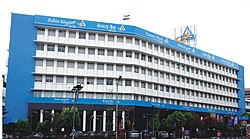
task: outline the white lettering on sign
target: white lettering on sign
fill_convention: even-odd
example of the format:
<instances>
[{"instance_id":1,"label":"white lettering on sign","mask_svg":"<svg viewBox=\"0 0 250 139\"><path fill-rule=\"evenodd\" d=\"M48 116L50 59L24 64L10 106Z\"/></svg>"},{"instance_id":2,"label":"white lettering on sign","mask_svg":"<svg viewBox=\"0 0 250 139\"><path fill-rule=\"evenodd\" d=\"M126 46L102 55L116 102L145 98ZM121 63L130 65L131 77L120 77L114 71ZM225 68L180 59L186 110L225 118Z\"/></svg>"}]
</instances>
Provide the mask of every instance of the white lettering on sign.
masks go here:
<instances>
[{"instance_id":1,"label":"white lettering on sign","mask_svg":"<svg viewBox=\"0 0 250 139\"><path fill-rule=\"evenodd\" d=\"M74 27L77 25L81 27L83 26L87 26L86 25L84 21L82 21L79 23L76 22L76 20L70 20L60 19L52 18L48 18L47 22L59 24L67 26Z\"/></svg>"},{"instance_id":2,"label":"white lettering on sign","mask_svg":"<svg viewBox=\"0 0 250 139\"><path fill-rule=\"evenodd\" d=\"M163 37L159 36L158 35L147 32L145 32L145 35L156 40L157 41L161 43L166 42L164 43L168 43L168 40L164 40Z\"/></svg>"},{"instance_id":3,"label":"white lettering on sign","mask_svg":"<svg viewBox=\"0 0 250 139\"><path fill-rule=\"evenodd\" d=\"M203 52L202 55L203 56L207 58L207 59L214 60L215 58L215 56L208 53Z\"/></svg>"},{"instance_id":4,"label":"white lettering on sign","mask_svg":"<svg viewBox=\"0 0 250 139\"><path fill-rule=\"evenodd\" d=\"M195 48L193 48L183 45L179 43L176 45L181 48L190 53L195 53L195 51L196 53Z\"/></svg>"}]
</instances>

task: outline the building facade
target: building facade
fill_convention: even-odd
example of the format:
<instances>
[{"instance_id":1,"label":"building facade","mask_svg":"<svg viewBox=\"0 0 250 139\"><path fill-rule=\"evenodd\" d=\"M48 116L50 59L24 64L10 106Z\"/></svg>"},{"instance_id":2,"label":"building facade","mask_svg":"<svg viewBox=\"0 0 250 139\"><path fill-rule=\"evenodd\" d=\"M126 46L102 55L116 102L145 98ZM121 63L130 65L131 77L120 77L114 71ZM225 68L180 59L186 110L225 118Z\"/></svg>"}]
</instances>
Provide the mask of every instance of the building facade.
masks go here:
<instances>
[{"instance_id":1,"label":"building facade","mask_svg":"<svg viewBox=\"0 0 250 139\"><path fill-rule=\"evenodd\" d=\"M175 41L154 33L135 26L73 19L36 15L35 16L18 14L13 13L12 16L8 68L7 91L6 105L8 112L6 122L15 122L19 119L23 119L32 118L34 113L39 116L39 121L43 122L43 110L54 112L61 111L63 107L69 107L73 106L74 92L70 90L77 84L82 84L83 88L79 94L79 98L76 105L81 114L81 126L83 131L107 131L107 110L116 106L116 95L118 94L119 104L118 121L122 121L122 128L132 128L136 129L145 128L140 124L145 123L143 117L152 112L152 107L162 111L177 110L223 115L228 114L237 116L245 111L244 76L244 67L238 64L217 56ZM115 109L113 112L113 123L115 123ZM117 83L119 75L123 78Z\"/></svg>"}]
</instances>

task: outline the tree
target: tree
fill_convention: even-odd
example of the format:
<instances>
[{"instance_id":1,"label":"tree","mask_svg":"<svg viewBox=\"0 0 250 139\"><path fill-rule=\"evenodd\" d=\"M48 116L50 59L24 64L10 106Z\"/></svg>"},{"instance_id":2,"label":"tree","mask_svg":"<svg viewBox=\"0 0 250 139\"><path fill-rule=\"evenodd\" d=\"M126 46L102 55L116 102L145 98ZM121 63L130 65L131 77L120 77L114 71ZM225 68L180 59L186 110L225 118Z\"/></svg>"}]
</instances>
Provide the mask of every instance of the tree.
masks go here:
<instances>
[{"instance_id":1,"label":"tree","mask_svg":"<svg viewBox=\"0 0 250 139\"><path fill-rule=\"evenodd\" d=\"M152 130L153 129L153 125L154 127L155 130L159 130L161 126L160 120L158 115L157 115L154 117L150 118L149 122L149 126ZM153 120L154 120L154 121L153 122ZM153 124L153 123L154 123L155 124Z\"/></svg>"},{"instance_id":2,"label":"tree","mask_svg":"<svg viewBox=\"0 0 250 139\"><path fill-rule=\"evenodd\" d=\"M55 130L58 132L60 132L63 127L66 134L70 134L73 128L73 114L75 110L75 129L78 130L80 129L80 118L79 113L77 109L78 108L70 107L72 108L66 107L68 108L63 108L63 110L59 115L55 116L54 121L55 119L54 123L55 121L55 128L56 126Z\"/></svg>"},{"instance_id":3,"label":"tree","mask_svg":"<svg viewBox=\"0 0 250 139\"><path fill-rule=\"evenodd\" d=\"M40 132L41 132L46 135L49 134L51 127L51 122L48 120L43 121L45 122L38 123L37 127L37 131Z\"/></svg>"},{"instance_id":4,"label":"tree","mask_svg":"<svg viewBox=\"0 0 250 139\"><path fill-rule=\"evenodd\" d=\"M177 133L177 135L180 135L180 132L182 128L183 127L185 126L187 121L186 120L185 116L182 112L178 111L175 111L175 112L169 115L168 116L166 120L164 121L167 123L163 123L167 126L171 128L171 129Z\"/></svg>"},{"instance_id":5,"label":"tree","mask_svg":"<svg viewBox=\"0 0 250 139\"><path fill-rule=\"evenodd\" d=\"M108 107L110 108L107 108L107 124L108 128L107 126L108 130L109 131L111 131L109 132L113 131L113 121L112 123L113 119L112 116L113 118L113 113L114 109L112 107Z\"/></svg>"},{"instance_id":6,"label":"tree","mask_svg":"<svg viewBox=\"0 0 250 139\"><path fill-rule=\"evenodd\" d=\"M28 120L18 120L16 124L16 129L19 133L20 136L25 136L30 134L31 132L31 127Z\"/></svg>"}]
</instances>

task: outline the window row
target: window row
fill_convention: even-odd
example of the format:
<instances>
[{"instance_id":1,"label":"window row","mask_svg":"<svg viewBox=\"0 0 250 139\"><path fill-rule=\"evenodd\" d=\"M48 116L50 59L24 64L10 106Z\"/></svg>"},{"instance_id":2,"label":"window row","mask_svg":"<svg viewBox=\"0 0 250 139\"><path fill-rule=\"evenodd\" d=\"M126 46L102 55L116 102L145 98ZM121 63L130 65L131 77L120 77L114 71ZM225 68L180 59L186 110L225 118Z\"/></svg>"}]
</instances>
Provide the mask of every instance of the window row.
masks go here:
<instances>
[{"instance_id":1,"label":"window row","mask_svg":"<svg viewBox=\"0 0 250 139\"><path fill-rule=\"evenodd\" d=\"M114 39L116 38L117 40L115 41L120 42L123 43L125 39L126 44L127 43L131 43L131 45L134 39L134 45L136 45L150 49L154 49L155 51L159 51L162 53L164 53L180 59L186 60L194 63L209 67L214 68L217 70L219 70L231 74L236 74L236 70L220 65L214 63L209 61L205 60L189 55L186 54L176 50L167 48L165 46L161 46L135 37L131 37L107 34L99 33L90 33L79 31L74 31L58 30L58 33L59 37L66 37L66 33L68 33L68 37L71 38L76 38L77 35L75 34L79 34L79 39L86 39L86 34L88 34L88 39L91 40L96 40L96 37L98 41L104 41L106 36L107 38L107 40L112 42L116 40ZM56 29L48 29L48 36L55 36L56 34ZM45 29L43 28L38 28L38 35L45 35Z\"/></svg>"},{"instance_id":2,"label":"window row","mask_svg":"<svg viewBox=\"0 0 250 139\"><path fill-rule=\"evenodd\" d=\"M181 83L185 83L198 86L210 88L220 90L227 91L235 93L237 89L229 87L216 84L196 79L178 75L167 73L169 72L164 72L156 70L153 70L142 67L129 65L109 64L98 63L86 62L82 62L54 60L46 60L45 62L45 66L54 68L54 66L58 67L59 68L65 68L65 67L73 69L75 68L85 70L85 69L90 70L100 70L123 72L123 71L128 72L134 72L134 73L139 75L140 74L146 76L160 78L170 80ZM229 78L223 76L223 81L224 81L235 84L236 80ZM44 62L42 59L37 59L36 62L36 66L43 66ZM219 79L221 80L221 76L217 75L220 77Z\"/></svg>"},{"instance_id":3,"label":"window row","mask_svg":"<svg viewBox=\"0 0 250 139\"><path fill-rule=\"evenodd\" d=\"M123 86L133 86L134 88L138 88L154 90L159 91L169 92L178 94L194 96L202 98L207 98L217 100L233 102L237 102L237 99L213 94L211 94L203 92L195 91L181 88L173 87L166 85L141 81L128 79L126 79L119 82L118 81L118 85ZM74 76L58 76L46 75L44 79L43 79L42 75L36 75L35 78L35 82L39 82L56 83L60 83L67 84L65 83L80 84L84 84L84 77L76 77L76 81ZM87 77L86 80L86 84L91 85L113 85L117 83L117 79L109 78L99 78ZM42 80L46 79L45 80L45 81Z\"/></svg>"}]
</instances>

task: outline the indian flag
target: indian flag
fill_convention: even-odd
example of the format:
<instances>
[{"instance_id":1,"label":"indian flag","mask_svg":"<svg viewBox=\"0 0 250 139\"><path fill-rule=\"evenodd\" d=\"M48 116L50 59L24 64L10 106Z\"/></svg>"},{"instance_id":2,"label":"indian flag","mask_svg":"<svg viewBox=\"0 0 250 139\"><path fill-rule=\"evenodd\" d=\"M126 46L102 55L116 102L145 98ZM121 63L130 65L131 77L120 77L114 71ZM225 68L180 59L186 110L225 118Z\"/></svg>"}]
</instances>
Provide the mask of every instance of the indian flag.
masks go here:
<instances>
[{"instance_id":1,"label":"indian flag","mask_svg":"<svg viewBox=\"0 0 250 139\"><path fill-rule=\"evenodd\" d=\"M129 20L130 18L130 14L126 14L128 15L124 15L123 20Z\"/></svg>"}]
</instances>

